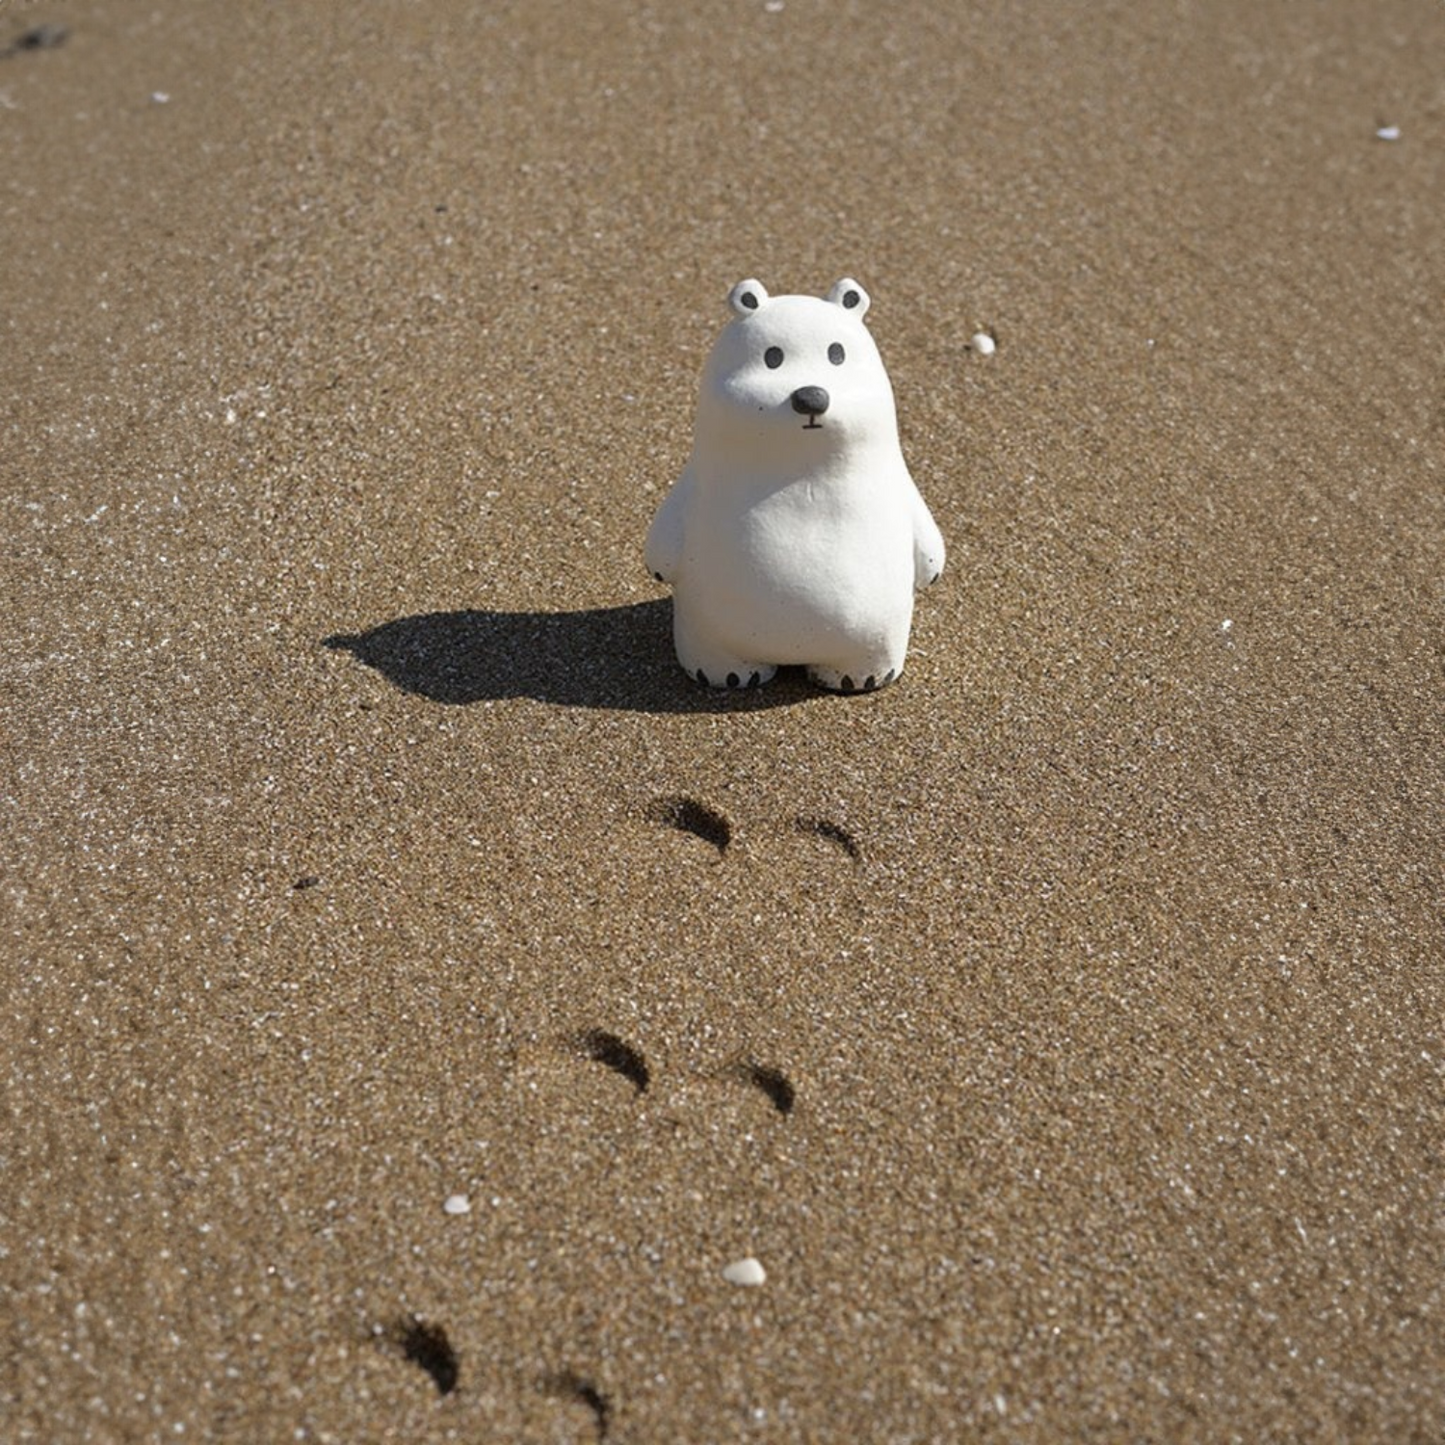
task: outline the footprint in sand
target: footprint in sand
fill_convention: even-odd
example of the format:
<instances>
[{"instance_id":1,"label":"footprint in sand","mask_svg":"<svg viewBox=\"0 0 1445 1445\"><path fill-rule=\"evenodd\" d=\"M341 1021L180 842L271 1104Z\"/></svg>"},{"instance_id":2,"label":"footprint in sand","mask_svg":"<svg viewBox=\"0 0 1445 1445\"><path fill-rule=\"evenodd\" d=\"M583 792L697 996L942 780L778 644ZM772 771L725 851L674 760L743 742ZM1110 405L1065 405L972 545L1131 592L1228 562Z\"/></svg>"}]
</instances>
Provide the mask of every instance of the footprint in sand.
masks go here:
<instances>
[{"instance_id":1,"label":"footprint in sand","mask_svg":"<svg viewBox=\"0 0 1445 1445\"><path fill-rule=\"evenodd\" d=\"M609 1439L613 1408L611 1399L591 1380L569 1370L545 1378L541 1383L542 1392L553 1398L583 1407L591 1412L595 1424L597 1441L604 1442Z\"/></svg>"},{"instance_id":2,"label":"footprint in sand","mask_svg":"<svg viewBox=\"0 0 1445 1445\"><path fill-rule=\"evenodd\" d=\"M734 831L731 821L720 811L687 795L671 795L655 799L645 813L650 820L694 836L712 845L722 857L733 841ZM793 819L793 830L799 834L818 838L837 849L855 863L862 862L863 852L857 838L845 827L824 817L812 815L799 815Z\"/></svg>"},{"instance_id":3,"label":"footprint in sand","mask_svg":"<svg viewBox=\"0 0 1445 1445\"><path fill-rule=\"evenodd\" d=\"M684 796L657 798L648 810L648 815L652 820L699 838L716 848L720 856L725 854L732 840L733 832L731 823L722 813L690 797Z\"/></svg>"},{"instance_id":4,"label":"footprint in sand","mask_svg":"<svg viewBox=\"0 0 1445 1445\"><path fill-rule=\"evenodd\" d=\"M583 1058L599 1063L617 1073L631 1082L639 1094L645 1093L651 1080L651 1073L642 1052L611 1031L595 1028L582 1031L573 1036L570 1043Z\"/></svg>"},{"instance_id":5,"label":"footprint in sand","mask_svg":"<svg viewBox=\"0 0 1445 1445\"><path fill-rule=\"evenodd\" d=\"M459 1357L449 1341L446 1330L439 1324L429 1323L419 1316L413 1314L402 1317L380 1331L376 1339L381 1346L406 1361L419 1367L431 1377L440 1395L446 1396L456 1389L460 1370Z\"/></svg>"}]
</instances>

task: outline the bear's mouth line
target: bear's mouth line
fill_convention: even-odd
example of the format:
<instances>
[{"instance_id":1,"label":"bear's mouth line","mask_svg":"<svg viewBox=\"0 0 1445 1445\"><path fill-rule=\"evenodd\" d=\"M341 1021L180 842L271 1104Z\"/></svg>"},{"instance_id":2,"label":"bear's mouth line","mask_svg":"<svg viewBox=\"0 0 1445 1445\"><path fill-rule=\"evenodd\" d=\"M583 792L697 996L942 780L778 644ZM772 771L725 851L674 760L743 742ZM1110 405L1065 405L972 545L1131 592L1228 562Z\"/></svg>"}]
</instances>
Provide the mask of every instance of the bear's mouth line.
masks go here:
<instances>
[{"instance_id":1,"label":"bear's mouth line","mask_svg":"<svg viewBox=\"0 0 1445 1445\"><path fill-rule=\"evenodd\" d=\"M822 429L822 424L816 416L811 416L808 421L801 429L809 430L812 429Z\"/></svg>"}]
</instances>

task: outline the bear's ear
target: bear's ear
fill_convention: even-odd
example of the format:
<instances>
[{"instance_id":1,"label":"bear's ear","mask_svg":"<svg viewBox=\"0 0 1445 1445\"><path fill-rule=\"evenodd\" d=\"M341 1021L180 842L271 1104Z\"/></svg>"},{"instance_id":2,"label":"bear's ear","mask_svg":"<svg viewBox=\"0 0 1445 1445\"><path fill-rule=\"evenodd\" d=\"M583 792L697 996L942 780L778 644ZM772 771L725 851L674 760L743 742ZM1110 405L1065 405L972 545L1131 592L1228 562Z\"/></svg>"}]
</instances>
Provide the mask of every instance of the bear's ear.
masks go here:
<instances>
[{"instance_id":1,"label":"bear's ear","mask_svg":"<svg viewBox=\"0 0 1445 1445\"><path fill-rule=\"evenodd\" d=\"M738 316L743 317L755 313L768 303L769 298L768 293L761 283L754 279L747 279L736 284L728 294L728 304Z\"/></svg>"},{"instance_id":2,"label":"bear's ear","mask_svg":"<svg viewBox=\"0 0 1445 1445\"><path fill-rule=\"evenodd\" d=\"M844 308L861 320L869 308L871 299L861 285L851 278L846 277L836 282L827 294L827 300Z\"/></svg>"}]
</instances>

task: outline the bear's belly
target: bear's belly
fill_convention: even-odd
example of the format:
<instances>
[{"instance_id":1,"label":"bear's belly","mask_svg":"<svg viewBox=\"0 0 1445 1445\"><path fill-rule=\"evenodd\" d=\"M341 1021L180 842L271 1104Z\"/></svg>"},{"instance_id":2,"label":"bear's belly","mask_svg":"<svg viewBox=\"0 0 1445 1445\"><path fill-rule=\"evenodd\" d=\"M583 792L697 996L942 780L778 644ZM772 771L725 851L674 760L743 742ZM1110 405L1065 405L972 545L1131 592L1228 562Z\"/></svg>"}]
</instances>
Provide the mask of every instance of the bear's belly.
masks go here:
<instances>
[{"instance_id":1,"label":"bear's belly","mask_svg":"<svg viewBox=\"0 0 1445 1445\"><path fill-rule=\"evenodd\" d=\"M695 623L738 656L768 663L827 663L830 659L886 648L892 639L906 639L913 605L913 526L904 500L891 486L857 491L797 483L740 508L706 507L688 541L686 565L677 590L678 605L687 607Z\"/></svg>"}]
</instances>

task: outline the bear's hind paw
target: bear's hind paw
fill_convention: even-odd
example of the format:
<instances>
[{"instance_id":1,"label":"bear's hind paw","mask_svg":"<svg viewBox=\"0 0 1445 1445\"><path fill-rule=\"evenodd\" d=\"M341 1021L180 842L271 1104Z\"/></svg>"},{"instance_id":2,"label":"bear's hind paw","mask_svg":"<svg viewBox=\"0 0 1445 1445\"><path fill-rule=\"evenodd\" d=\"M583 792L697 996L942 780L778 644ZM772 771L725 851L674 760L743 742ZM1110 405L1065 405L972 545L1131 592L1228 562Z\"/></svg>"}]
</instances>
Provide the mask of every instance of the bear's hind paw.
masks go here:
<instances>
[{"instance_id":1,"label":"bear's hind paw","mask_svg":"<svg viewBox=\"0 0 1445 1445\"><path fill-rule=\"evenodd\" d=\"M743 690L758 688L770 681L776 672L776 667L771 665L731 662L694 667L684 663L683 667L698 683L714 689Z\"/></svg>"},{"instance_id":2,"label":"bear's hind paw","mask_svg":"<svg viewBox=\"0 0 1445 1445\"><path fill-rule=\"evenodd\" d=\"M891 683L901 670L897 667L868 671L861 667L852 672L844 672L838 669L815 666L809 666L806 671L811 681L824 689L844 694L874 691Z\"/></svg>"}]
</instances>

